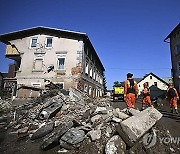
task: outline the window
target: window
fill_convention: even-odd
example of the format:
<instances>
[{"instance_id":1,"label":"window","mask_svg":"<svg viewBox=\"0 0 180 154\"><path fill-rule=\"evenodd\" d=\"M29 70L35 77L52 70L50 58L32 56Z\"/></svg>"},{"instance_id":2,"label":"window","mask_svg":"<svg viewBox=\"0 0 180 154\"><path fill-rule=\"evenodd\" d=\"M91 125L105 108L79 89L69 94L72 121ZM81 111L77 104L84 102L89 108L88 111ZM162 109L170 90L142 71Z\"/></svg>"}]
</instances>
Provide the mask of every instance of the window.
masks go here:
<instances>
[{"instance_id":1,"label":"window","mask_svg":"<svg viewBox=\"0 0 180 154\"><path fill-rule=\"evenodd\" d=\"M150 76L150 79L152 79L152 76Z\"/></svg>"},{"instance_id":2,"label":"window","mask_svg":"<svg viewBox=\"0 0 180 154\"><path fill-rule=\"evenodd\" d=\"M58 70L64 70L65 68L65 58L58 58Z\"/></svg>"},{"instance_id":3,"label":"window","mask_svg":"<svg viewBox=\"0 0 180 154\"><path fill-rule=\"evenodd\" d=\"M84 92L88 92L88 86L86 85L84 85Z\"/></svg>"},{"instance_id":4,"label":"window","mask_svg":"<svg viewBox=\"0 0 180 154\"><path fill-rule=\"evenodd\" d=\"M43 71L43 56L39 54L40 55L35 55L34 61L33 64L33 71Z\"/></svg>"},{"instance_id":5,"label":"window","mask_svg":"<svg viewBox=\"0 0 180 154\"><path fill-rule=\"evenodd\" d=\"M92 87L89 87L89 95L93 94L92 93Z\"/></svg>"},{"instance_id":6,"label":"window","mask_svg":"<svg viewBox=\"0 0 180 154\"><path fill-rule=\"evenodd\" d=\"M180 60L177 64L177 70L180 71Z\"/></svg>"},{"instance_id":7,"label":"window","mask_svg":"<svg viewBox=\"0 0 180 154\"><path fill-rule=\"evenodd\" d=\"M86 64L85 73L88 74L88 62L86 62Z\"/></svg>"},{"instance_id":8,"label":"window","mask_svg":"<svg viewBox=\"0 0 180 154\"><path fill-rule=\"evenodd\" d=\"M177 46L176 44L175 51L176 55L179 55L180 53L180 44L178 44Z\"/></svg>"},{"instance_id":9,"label":"window","mask_svg":"<svg viewBox=\"0 0 180 154\"><path fill-rule=\"evenodd\" d=\"M157 82L154 82L154 86L158 87L157 86Z\"/></svg>"},{"instance_id":10,"label":"window","mask_svg":"<svg viewBox=\"0 0 180 154\"><path fill-rule=\"evenodd\" d=\"M52 48L52 37L48 37L47 39L46 37L46 47L50 48L51 46Z\"/></svg>"},{"instance_id":11,"label":"window","mask_svg":"<svg viewBox=\"0 0 180 154\"><path fill-rule=\"evenodd\" d=\"M96 72L95 71L93 72L93 79L96 80ZM95 69L94 69L95 70Z\"/></svg>"},{"instance_id":12,"label":"window","mask_svg":"<svg viewBox=\"0 0 180 154\"><path fill-rule=\"evenodd\" d=\"M32 47L37 47L37 38L32 38L31 41L31 47L34 48Z\"/></svg>"},{"instance_id":13,"label":"window","mask_svg":"<svg viewBox=\"0 0 180 154\"><path fill-rule=\"evenodd\" d=\"M90 76L92 79L93 72L92 68L90 68Z\"/></svg>"}]
</instances>

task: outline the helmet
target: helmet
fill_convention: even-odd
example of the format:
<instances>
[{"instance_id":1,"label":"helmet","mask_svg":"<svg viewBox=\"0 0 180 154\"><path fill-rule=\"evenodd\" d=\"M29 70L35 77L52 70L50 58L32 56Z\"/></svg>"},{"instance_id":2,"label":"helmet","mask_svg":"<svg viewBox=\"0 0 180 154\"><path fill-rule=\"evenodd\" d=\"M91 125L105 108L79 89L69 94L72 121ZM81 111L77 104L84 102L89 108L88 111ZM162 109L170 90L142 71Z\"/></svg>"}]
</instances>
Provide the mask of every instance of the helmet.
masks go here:
<instances>
[{"instance_id":1,"label":"helmet","mask_svg":"<svg viewBox=\"0 0 180 154\"><path fill-rule=\"evenodd\" d=\"M132 73L128 73L127 76L127 78L130 78L134 75Z\"/></svg>"}]
</instances>

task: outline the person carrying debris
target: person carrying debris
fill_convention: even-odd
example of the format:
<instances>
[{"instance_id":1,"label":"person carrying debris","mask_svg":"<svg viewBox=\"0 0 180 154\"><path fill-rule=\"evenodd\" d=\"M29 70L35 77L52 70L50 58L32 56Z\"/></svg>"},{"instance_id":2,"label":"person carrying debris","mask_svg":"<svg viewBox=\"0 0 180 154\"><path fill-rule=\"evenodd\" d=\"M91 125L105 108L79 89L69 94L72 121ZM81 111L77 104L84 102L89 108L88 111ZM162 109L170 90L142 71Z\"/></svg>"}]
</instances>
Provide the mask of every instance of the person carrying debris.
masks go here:
<instances>
[{"instance_id":1,"label":"person carrying debris","mask_svg":"<svg viewBox=\"0 0 180 154\"><path fill-rule=\"evenodd\" d=\"M125 80L124 85L124 99L128 108L133 108L135 107L135 103L138 92L138 87L136 81L134 81L133 77L132 79L133 75L134 74L128 73L127 76L127 80Z\"/></svg>"},{"instance_id":2,"label":"person carrying debris","mask_svg":"<svg viewBox=\"0 0 180 154\"><path fill-rule=\"evenodd\" d=\"M166 97L168 98L170 105L171 111L173 114L173 109L175 109L175 111L178 115L177 102L178 99L179 101L179 96L177 90L174 88L172 83L169 83L168 90L167 88Z\"/></svg>"},{"instance_id":3,"label":"person carrying debris","mask_svg":"<svg viewBox=\"0 0 180 154\"><path fill-rule=\"evenodd\" d=\"M143 98L142 103L142 109L144 109L146 105L153 107L152 102L150 96L150 88L149 90L148 85L146 81L143 85L144 87L144 89L142 91Z\"/></svg>"}]
</instances>

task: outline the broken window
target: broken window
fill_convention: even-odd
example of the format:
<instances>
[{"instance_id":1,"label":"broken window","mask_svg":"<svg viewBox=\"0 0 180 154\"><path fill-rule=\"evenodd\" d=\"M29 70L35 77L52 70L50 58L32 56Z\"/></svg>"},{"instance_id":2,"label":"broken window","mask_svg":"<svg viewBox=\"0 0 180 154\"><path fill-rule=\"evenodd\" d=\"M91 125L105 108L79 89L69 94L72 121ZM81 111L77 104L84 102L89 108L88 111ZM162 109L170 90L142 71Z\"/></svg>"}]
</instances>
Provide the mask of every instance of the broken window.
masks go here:
<instances>
[{"instance_id":1,"label":"broken window","mask_svg":"<svg viewBox=\"0 0 180 154\"><path fill-rule=\"evenodd\" d=\"M64 70L65 68L65 58L58 58L58 70Z\"/></svg>"},{"instance_id":2,"label":"broken window","mask_svg":"<svg viewBox=\"0 0 180 154\"><path fill-rule=\"evenodd\" d=\"M47 48L52 47L52 37L47 37L46 40L46 47L49 47Z\"/></svg>"},{"instance_id":3,"label":"broken window","mask_svg":"<svg viewBox=\"0 0 180 154\"><path fill-rule=\"evenodd\" d=\"M34 48L32 47L37 47L37 38L32 38L31 41L31 47Z\"/></svg>"},{"instance_id":4,"label":"broken window","mask_svg":"<svg viewBox=\"0 0 180 154\"><path fill-rule=\"evenodd\" d=\"M42 55L36 55L35 59L34 60L33 67L33 71L43 71L43 59Z\"/></svg>"}]
</instances>

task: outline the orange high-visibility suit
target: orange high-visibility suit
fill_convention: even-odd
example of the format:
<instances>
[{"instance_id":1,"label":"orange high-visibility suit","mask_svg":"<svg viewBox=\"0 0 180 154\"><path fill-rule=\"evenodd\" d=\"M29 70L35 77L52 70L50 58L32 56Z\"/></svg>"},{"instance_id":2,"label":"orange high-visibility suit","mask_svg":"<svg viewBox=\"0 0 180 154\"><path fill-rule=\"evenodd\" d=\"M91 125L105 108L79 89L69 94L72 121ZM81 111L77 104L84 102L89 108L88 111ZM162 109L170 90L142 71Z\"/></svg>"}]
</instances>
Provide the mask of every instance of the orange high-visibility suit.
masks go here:
<instances>
[{"instance_id":1,"label":"orange high-visibility suit","mask_svg":"<svg viewBox=\"0 0 180 154\"><path fill-rule=\"evenodd\" d=\"M136 95L138 94L138 87L136 82L131 78L127 79L124 83L124 96L126 104L128 108L134 108L135 106ZM135 83L132 85L131 85L130 81L131 83L131 81Z\"/></svg>"},{"instance_id":2,"label":"orange high-visibility suit","mask_svg":"<svg viewBox=\"0 0 180 154\"><path fill-rule=\"evenodd\" d=\"M150 92L149 88L148 88L144 85L145 86L142 92L143 96L142 104L142 108L144 108L146 105L147 102L149 106L150 105L152 107L153 107L150 96Z\"/></svg>"},{"instance_id":3,"label":"orange high-visibility suit","mask_svg":"<svg viewBox=\"0 0 180 154\"><path fill-rule=\"evenodd\" d=\"M166 95L169 100L170 105L170 109L171 107L173 110L173 106L174 108L177 112L177 101L179 98L179 96L177 90L174 88L173 87L171 84L170 84L167 90ZM172 88L174 89L175 94L173 95L175 96L170 96L169 94L169 90Z\"/></svg>"}]
</instances>

